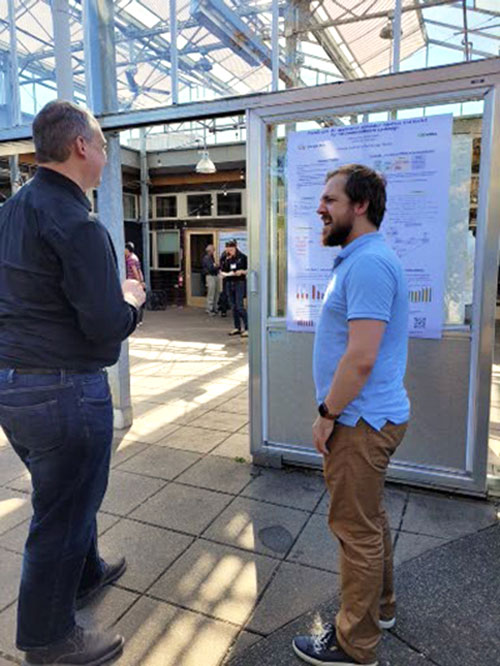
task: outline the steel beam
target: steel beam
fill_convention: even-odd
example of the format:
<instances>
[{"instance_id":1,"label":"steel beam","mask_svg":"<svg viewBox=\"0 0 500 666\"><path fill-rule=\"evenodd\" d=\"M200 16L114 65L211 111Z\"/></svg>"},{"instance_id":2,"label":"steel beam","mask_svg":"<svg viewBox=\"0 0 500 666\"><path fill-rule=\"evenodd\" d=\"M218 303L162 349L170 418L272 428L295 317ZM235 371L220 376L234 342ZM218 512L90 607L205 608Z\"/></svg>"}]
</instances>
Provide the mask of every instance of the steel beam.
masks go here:
<instances>
[{"instance_id":1,"label":"steel beam","mask_svg":"<svg viewBox=\"0 0 500 666\"><path fill-rule=\"evenodd\" d=\"M62 99L73 100L74 96L73 75L72 70L69 7L68 0L52 0L52 12L54 37L55 69L58 97Z\"/></svg>"},{"instance_id":2,"label":"steel beam","mask_svg":"<svg viewBox=\"0 0 500 666\"><path fill-rule=\"evenodd\" d=\"M177 38L177 11L176 0L169 0L169 11L170 33L170 49L171 71L172 104L178 104L178 61Z\"/></svg>"}]
</instances>

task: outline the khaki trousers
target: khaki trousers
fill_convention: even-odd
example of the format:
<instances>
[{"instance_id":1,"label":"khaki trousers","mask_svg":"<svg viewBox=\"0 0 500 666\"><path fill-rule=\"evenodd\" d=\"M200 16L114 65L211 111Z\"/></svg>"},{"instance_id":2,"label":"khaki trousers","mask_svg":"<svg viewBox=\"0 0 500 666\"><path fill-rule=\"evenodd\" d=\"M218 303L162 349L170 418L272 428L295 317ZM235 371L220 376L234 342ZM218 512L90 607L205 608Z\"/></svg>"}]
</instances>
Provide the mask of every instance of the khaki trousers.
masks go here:
<instances>
[{"instance_id":1,"label":"khaki trousers","mask_svg":"<svg viewBox=\"0 0 500 666\"><path fill-rule=\"evenodd\" d=\"M373 663L376 659L376 648L380 639L379 617L389 619L395 616L395 596L393 584L393 560L391 534L386 513L383 507L383 492L386 470L391 456L401 442L408 424L395 425L388 422L379 432L360 419L355 428L336 423L328 443L330 453L324 457L324 476L331 500L328 522L331 530L340 542L341 604L336 620L338 643L347 654L361 663Z\"/></svg>"}]
</instances>

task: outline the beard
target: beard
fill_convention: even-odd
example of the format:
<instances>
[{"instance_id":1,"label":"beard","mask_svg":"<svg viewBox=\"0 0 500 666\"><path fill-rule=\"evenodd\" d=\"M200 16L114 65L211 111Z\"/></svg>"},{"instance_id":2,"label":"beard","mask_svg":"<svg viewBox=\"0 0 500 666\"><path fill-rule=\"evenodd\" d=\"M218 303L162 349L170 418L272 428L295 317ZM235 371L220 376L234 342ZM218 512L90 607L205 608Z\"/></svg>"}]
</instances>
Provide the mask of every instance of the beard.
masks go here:
<instances>
[{"instance_id":1,"label":"beard","mask_svg":"<svg viewBox=\"0 0 500 666\"><path fill-rule=\"evenodd\" d=\"M329 217L323 217L323 223L329 225L323 227L322 236L322 244L326 247L334 247L343 245L352 231L353 223L351 216L347 219L335 222Z\"/></svg>"}]
</instances>

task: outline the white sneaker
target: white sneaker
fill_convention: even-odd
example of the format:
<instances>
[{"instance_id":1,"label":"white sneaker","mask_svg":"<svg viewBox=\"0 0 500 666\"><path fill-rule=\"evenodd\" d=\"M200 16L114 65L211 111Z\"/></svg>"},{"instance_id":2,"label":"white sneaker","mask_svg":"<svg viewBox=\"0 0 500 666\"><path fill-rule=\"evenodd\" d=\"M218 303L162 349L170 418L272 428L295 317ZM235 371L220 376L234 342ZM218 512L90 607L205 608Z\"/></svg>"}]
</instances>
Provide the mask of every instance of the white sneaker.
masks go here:
<instances>
[{"instance_id":1,"label":"white sneaker","mask_svg":"<svg viewBox=\"0 0 500 666\"><path fill-rule=\"evenodd\" d=\"M385 620L379 619L379 625L382 630L387 630L391 629L395 626L396 622L396 618L394 616L393 618Z\"/></svg>"}]
</instances>

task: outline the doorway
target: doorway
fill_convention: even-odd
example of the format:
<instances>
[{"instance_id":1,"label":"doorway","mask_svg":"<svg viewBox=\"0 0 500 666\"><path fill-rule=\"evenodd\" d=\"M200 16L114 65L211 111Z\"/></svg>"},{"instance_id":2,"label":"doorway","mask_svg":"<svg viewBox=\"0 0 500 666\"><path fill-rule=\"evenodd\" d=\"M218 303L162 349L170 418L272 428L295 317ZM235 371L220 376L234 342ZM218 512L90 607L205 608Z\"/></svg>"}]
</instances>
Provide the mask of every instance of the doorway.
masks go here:
<instances>
[{"instance_id":1,"label":"doorway","mask_svg":"<svg viewBox=\"0 0 500 666\"><path fill-rule=\"evenodd\" d=\"M211 244L215 244L215 231L186 231L186 300L188 306L204 307L206 296L206 288L202 265L203 258L207 245Z\"/></svg>"}]
</instances>

